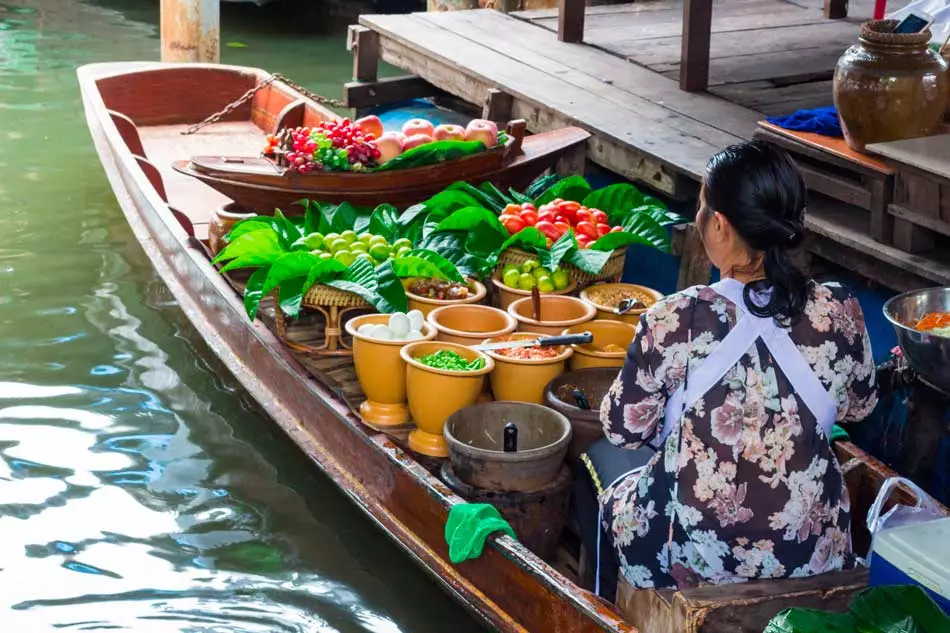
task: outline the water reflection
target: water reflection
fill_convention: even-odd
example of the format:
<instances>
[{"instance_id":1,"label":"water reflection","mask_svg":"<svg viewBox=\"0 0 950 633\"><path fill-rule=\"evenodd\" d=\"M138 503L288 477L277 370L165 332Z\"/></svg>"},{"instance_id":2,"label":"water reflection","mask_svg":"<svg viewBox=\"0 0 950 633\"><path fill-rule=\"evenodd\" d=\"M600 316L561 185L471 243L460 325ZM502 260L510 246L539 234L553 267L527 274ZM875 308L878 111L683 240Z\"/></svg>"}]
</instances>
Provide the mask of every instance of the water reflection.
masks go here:
<instances>
[{"instance_id":1,"label":"water reflection","mask_svg":"<svg viewBox=\"0 0 950 633\"><path fill-rule=\"evenodd\" d=\"M0 0L0 334L0 612L3 631L91 630L178 631L374 631L475 631L477 626L401 554L275 431L195 336L131 236L98 165L84 124L74 72L78 63L157 57L157 3L152 0L109 0L108 6L71 0ZM337 94L350 66L340 37L307 40L307 55L301 55L302 35L262 37L248 21L225 34L248 45L223 51L225 61L253 64L284 72L327 94Z\"/></svg>"}]
</instances>

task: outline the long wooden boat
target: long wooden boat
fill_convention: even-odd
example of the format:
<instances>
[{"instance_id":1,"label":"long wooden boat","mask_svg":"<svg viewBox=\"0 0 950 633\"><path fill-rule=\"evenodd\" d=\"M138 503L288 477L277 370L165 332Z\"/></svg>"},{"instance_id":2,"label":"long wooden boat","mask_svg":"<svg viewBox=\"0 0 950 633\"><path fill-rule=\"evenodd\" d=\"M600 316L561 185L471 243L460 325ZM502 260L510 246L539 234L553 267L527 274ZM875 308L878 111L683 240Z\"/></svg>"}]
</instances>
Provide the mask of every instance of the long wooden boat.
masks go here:
<instances>
[{"instance_id":1,"label":"long wooden boat","mask_svg":"<svg viewBox=\"0 0 950 633\"><path fill-rule=\"evenodd\" d=\"M202 120L208 107L187 88L208 86L218 67L118 63L83 66L78 72L88 125L103 166L131 228L187 316L210 347L274 421L359 508L464 605L496 631L538 633L668 631L670 622L690 622L690 631L749 631L783 607L798 604L839 606L840 600L862 585L860 573L827 574L802 585L798 580L701 589L690 592L621 591L621 609L605 602L581 587L578 554L566 545L550 565L512 537L491 536L482 557L456 566L450 563L443 531L450 506L464 502L433 473L388 437L364 426L355 411L362 398L350 360L338 357L321 357L289 351L275 334L272 313L254 322L247 321L237 283L219 274L199 233L202 220L222 202L220 193L169 169L171 162L192 148L176 134L184 125ZM894 473L850 443L838 443L837 449L852 495L856 550L867 549L867 536L862 520L881 482ZM223 92L245 90L246 78L222 76L216 83ZM225 122L212 136L233 139L234 122ZM255 138L243 122L242 138ZM907 504L907 492L896 496ZM739 621L736 612L749 616ZM718 620L709 614L725 614Z\"/></svg>"},{"instance_id":2,"label":"long wooden boat","mask_svg":"<svg viewBox=\"0 0 950 633\"><path fill-rule=\"evenodd\" d=\"M198 96L193 104L208 117L256 88L260 89L249 101L233 109L219 120L230 126L215 125L188 138L188 147L195 149L194 154L172 162L175 171L196 179L217 190L245 209L269 213L276 207L292 213L301 198L336 203L345 200L355 205L373 207L384 202L404 207L428 198L452 183L462 181L477 184L489 180L504 189L511 187L524 188L540 173L587 140L590 133L574 126L525 137L525 121L517 120L507 123L507 141L477 154L424 166L375 172L331 172L297 173L262 155L265 135L286 128L311 127L322 121L341 119L337 114L315 103L281 80L270 81L270 75L260 69L225 67L194 69L196 79L201 78L201 85L190 86ZM167 73L153 72L130 73L122 79L123 85L154 92L168 86ZM138 123L142 123L145 112L123 113ZM164 129L172 137L187 138L179 134L182 130Z\"/></svg>"}]
</instances>

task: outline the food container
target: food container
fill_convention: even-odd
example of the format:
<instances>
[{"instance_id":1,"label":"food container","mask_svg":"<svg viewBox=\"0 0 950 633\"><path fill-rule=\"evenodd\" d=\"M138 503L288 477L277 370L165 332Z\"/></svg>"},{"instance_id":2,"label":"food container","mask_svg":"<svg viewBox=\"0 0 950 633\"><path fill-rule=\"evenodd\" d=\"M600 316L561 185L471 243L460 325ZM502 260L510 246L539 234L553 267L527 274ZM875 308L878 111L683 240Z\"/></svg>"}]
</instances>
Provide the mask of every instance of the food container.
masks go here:
<instances>
[{"instance_id":1,"label":"food container","mask_svg":"<svg viewBox=\"0 0 950 633\"><path fill-rule=\"evenodd\" d=\"M576 344L571 346L574 352L570 360L571 371L599 367L622 367L626 359L627 349L631 343L636 333L636 327L632 324L620 321L598 319L570 327L563 330L562 335L577 334L588 331L594 336L591 344ZM599 348L606 345L616 345L619 349L615 351L603 351Z\"/></svg>"},{"instance_id":2,"label":"food container","mask_svg":"<svg viewBox=\"0 0 950 633\"><path fill-rule=\"evenodd\" d=\"M950 517L910 524L883 530L874 537L868 582L869 586L894 585L917 585L926 591L930 596L946 613L950 614L950 550L946 547L950 536Z\"/></svg>"},{"instance_id":3,"label":"food container","mask_svg":"<svg viewBox=\"0 0 950 633\"><path fill-rule=\"evenodd\" d=\"M950 338L915 330L912 326L927 314L933 312L950 312L950 287L937 287L907 292L896 296L887 301L883 307L884 314L894 327L898 342L908 363L923 381L950 395Z\"/></svg>"},{"instance_id":4,"label":"food container","mask_svg":"<svg viewBox=\"0 0 950 633\"><path fill-rule=\"evenodd\" d=\"M455 412L476 402L482 390L485 376L494 369L494 360L484 354L464 345L437 341L424 341L409 343L400 350L401 359L406 363L405 377L408 406L417 428L410 433L408 441L409 448L417 453L433 457L448 457L448 451L443 434L443 427L447 418ZM467 371L453 371L427 366L417 359L445 349L455 352L467 360L484 359L485 365L482 369Z\"/></svg>"},{"instance_id":5,"label":"food container","mask_svg":"<svg viewBox=\"0 0 950 633\"><path fill-rule=\"evenodd\" d=\"M503 310L507 310L511 303L521 298L531 296L531 291L514 288L506 285L501 281L497 272L492 279L492 283L496 290L498 307ZM572 279L566 288L546 293L542 292L541 295L569 295L577 288L577 282Z\"/></svg>"},{"instance_id":6,"label":"food container","mask_svg":"<svg viewBox=\"0 0 950 633\"><path fill-rule=\"evenodd\" d=\"M525 297L514 302L508 307L508 313L517 320L518 331L525 331L536 332L552 336L560 334L564 329L592 320L595 315L595 307L575 297L550 295L542 295L540 299L542 320L538 321L533 318L533 308L532 297Z\"/></svg>"},{"instance_id":7,"label":"food container","mask_svg":"<svg viewBox=\"0 0 950 633\"><path fill-rule=\"evenodd\" d=\"M573 352L570 346L539 348L519 348L514 352L523 354L552 353L550 357L532 359L511 357L503 353L508 350L491 350L483 352L495 361L495 370L488 376L495 400L526 402L539 404L543 402L544 389L551 380L565 371L567 361ZM509 340L520 340L538 338L545 335L533 332L517 332L508 335L484 340L483 343L494 343ZM546 350L540 352L530 350Z\"/></svg>"},{"instance_id":8,"label":"food container","mask_svg":"<svg viewBox=\"0 0 950 633\"><path fill-rule=\"evenodd\" d=\"M486 338L493 338L513 332L517 326L517 321L509 314L493 307L468 304L457 304L439 307L429 313L427 320L437 331L436 340L468 345L477 345Z\"/></svg>"},{"instance_id":9,"label":"food container","mask_svg":"<svg viewBox=\"0 0 950 633\"><path fill-rule=\"evenodd\" d=\"M619 373L618 368L600 367L564 373L553 380L545 389L545 404L566 416L571 422L573 433L568 454L569 463L573 464L590 445L604 435L600 417L600 408L601 402ZM591 408L587 409L580 408L571 394L569 387L575 387L581 390Z\"/></svg>"},{"instance_id":10,"label":"food container","mask_svg":"<svg viewBox=\"0 0 950 633\"><path fill-rule=\"evenodd\" d=\"M359 327L364 324L387 324L391 316L384 314L369 314L348 319L344 327L352 338L353 360L359 383L367 399L360 406L359 413L366 423L375 428L400 426L410 422L411 416L407 405L406 364L399 353L411 341L384 340L367 337L358 333ZM422 332L425 341L435 338L436 330L429 324L424 322Z\"/></svg>"},{"instance_id":11,"label":"food container","mask_svg":"<svg viewBox=\"0 0 950 633\"><path fill-rule=\"evenodd\" d=\"M518 491L527 492L539 489L554 480L561 468L572 434L570 422L564 415L542 405L511 402L491 402L464 408L451 415L445 425L444 435L449 448L450 462L455 475L465 483L483 489L504 492ZM517 452L504 452L504 427L511 422L517 427Z\"/></svg>"},{"instance_id":12,"label":"food container","mask_svg":"<svg viewBox=\"0 0 950 633\"><path fill-rule=\"evenodd\" d=\"M641 315L664 296L656 290L640 285L624 283L607 283L603 284L596 284L581 291L580 298L597 309L597 319L620 321L636 324L639 320ZM646 307L640 308L634 308L621 315L616 314L617 306L612 302L604 302L612 294L627 296L635 296L646 302Z\"/></svg>"},{"instance_id":13,"label":"food container","mask_svg":"<svg viewBox=\"0 0 950 633\"><path fill-rule=\"evenodd\" d=\"M451 305L478 304L487 296L487 289L485 285L474 279L468 279L466 280L472 293L469 297L463 299L443 300L426 297L409 292L408 288L416 279L407 279L402 281L406 292L408 303L408 310L420 310L426 318L434 309L444 306Z\"/></svg>"}]
</instances>

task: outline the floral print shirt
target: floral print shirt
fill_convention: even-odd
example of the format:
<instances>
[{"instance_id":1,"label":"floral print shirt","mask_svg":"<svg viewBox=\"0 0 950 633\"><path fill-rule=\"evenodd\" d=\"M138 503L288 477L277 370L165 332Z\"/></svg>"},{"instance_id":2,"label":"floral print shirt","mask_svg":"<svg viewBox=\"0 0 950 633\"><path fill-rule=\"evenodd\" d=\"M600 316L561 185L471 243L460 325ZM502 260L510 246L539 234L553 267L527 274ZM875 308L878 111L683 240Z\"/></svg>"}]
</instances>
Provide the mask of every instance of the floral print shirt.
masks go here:
<instances>
[{"instance_id":1,"label":"floral print shirt","mask_svg":"<svg viewBox=\"0 0 950 633\"><path fill-rule=\"evenodd\" d=\"M828 439L759 338L724 378L683 415L682 424L664 418L667 398L682 384L688 363L691 373L737 323L736 305L709 286L696 286L659 301L641 319L624 366L601 404L601 419L607 439L619 447L638 448L669 424L675 426L660 450L641 473L627 476L601 494L604 527L611 536L624 574L633 586L643 588L738 582L754 578L801 577L854 566L850 540L850 504L843 478ZM876 405L875 367L859 301L837 286L812 284L804 316L792 325L789 335L837 404L837 422L861 421Z\"/></svg>"}]
</instances>

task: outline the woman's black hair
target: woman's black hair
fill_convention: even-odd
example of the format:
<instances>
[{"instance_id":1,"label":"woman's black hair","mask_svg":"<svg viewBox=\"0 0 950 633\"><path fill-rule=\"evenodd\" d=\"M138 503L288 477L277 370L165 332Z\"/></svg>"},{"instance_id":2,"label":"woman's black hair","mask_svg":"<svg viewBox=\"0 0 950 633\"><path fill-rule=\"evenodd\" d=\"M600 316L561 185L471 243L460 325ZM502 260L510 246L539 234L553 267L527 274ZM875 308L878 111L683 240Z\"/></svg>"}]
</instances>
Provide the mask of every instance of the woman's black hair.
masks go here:
<instances>
[{"instance_id":1,"label":"woman's black hair","mask_svg":"<svg viewBox=\"0 0 950 633\"><path fill-rule=\"evenodd\" d=\"M807 201L807 190L801 174L787 153L766 143L754 141L728 147L711 158L707 165L704 183L704 204L709 210L722 213L750 248L763 253L764 272L766 279L747 284L744 297L747 309L756 316L773 318L786 326L795 321L803 314L808 297L809 279L793 260L792 253L804 240L804 214ZM751 291L759 292L771 288L769 301L764 305L752 301Z\"/></svg>"}]
</instances>

